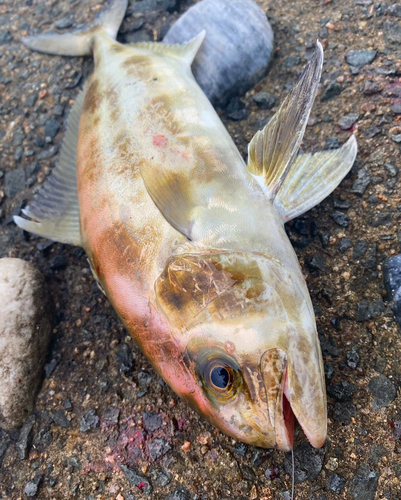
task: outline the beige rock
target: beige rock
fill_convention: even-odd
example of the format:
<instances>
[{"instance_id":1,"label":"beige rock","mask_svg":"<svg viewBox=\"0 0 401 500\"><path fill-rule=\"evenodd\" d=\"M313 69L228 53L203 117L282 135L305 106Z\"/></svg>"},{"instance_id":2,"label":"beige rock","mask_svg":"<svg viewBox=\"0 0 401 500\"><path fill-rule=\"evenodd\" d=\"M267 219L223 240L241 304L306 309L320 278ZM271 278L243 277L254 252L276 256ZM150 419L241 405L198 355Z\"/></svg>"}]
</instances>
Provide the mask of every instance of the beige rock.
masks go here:
<instances>
[{"instance_id":1,"label":"beige rock","mask_svg":"<svg viewBox=\"0 0 401 500\"><path fill-rule=\"evenodd\" d=\"M35 397L40 381L51 333L51 306L43 275L31 264L20 259L12 258L2 258L0 262L0 426L7 430L21 426L33 410Z\"/></svg>"}]
</instances>

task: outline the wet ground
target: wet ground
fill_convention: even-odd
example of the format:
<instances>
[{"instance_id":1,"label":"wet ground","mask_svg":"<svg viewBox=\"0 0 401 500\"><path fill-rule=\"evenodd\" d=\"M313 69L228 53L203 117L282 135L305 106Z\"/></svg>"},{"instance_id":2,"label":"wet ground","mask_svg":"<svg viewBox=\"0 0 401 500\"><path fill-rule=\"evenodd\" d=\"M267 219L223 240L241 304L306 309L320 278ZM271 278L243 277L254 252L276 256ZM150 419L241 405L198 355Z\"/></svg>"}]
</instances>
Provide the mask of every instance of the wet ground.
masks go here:
<instances>
[{"instance_id":1,"label":"wet ground","mask_svg":"<svg viewBox=\"0 0 401 500\"><path fill-rule=\"evenodd\" d=\"M199 499L287 499L291 481L290 457L281 452L251 448L224 436L191 411L158 377L127 335L111 307L94 282L83 251L21 233L9 219L31 200L55 165L69 108L92 67L91 59L53 57L30 52L19 43L20 36L91 20L100 5L94 0L60 2L0 0L0 256L20 257L36 264L46 277L56 308L53 341L35 413L21 430L8 433L0 431L0 499L76 499L139 500L144 498L176 500ZM289 224L288 231L302 265L316 311L327 375L329 424L327 445L321 450L313 450L298 429L295 462L296 493L298 499L401 499L401 336L385 296L381 267L386 258L400 252L401 193L400 189L401 93L401 5L367 0L278 0L258 2L267 13L275 33L275 50L269 74L240 101L233 101L221 116L241 151L246 155L246 145L277 108L312 53L317 37L325 46L325 62L321 86L302 147L304 151L319 150L343 143L353 130L358 139L359 155L351 173L328 199L302 217ZM192 3L173 0L144 0L130 3L130 14L123 23L121 41L160 40L180 13ZM347 54L352 50L373 50L369 53Z\"/></svg>"}]
</instances>

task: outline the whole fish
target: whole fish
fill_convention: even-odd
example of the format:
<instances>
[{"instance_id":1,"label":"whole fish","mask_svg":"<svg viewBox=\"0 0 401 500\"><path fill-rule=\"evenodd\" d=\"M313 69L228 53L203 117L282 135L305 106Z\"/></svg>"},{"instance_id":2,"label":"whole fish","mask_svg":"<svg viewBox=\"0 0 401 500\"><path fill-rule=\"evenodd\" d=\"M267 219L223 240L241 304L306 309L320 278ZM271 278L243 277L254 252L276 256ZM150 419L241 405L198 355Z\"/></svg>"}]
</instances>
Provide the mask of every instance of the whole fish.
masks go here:
<instances>
[{"instance_id":1,"label":"whole fish","mask_svg":"<svg viewBox=\"0 0 401 500\"><path fill-rule=\"evenodd\" d=\"M351 168L358 148L353 136L338 150L298 156L298 151L318 87L324 55L320 43L298 82L264 130L257 132L249 146L249 159L246 165L221 121L195 80L189 68L204 37L204 31L186 45L165 45L154 43L122 45L114 40L127 6L127 0L114 0L91 27L67 34L45 34L25 38L23 42L33 50L62 55L94 55L95 70L73 105L59 162L51 177L24 214L32 220L15 216L15 222L25 230L58 241L81 246L86 251L94 275L127 328L150 362L172 389L206 419L227 434L252 445L292 450L294 414L313 447L321 447L326 439L327 423L324 373L313 308L299 263L285 232L284 223L312 208L331 192Z\"/></svg>"}]
</instances>

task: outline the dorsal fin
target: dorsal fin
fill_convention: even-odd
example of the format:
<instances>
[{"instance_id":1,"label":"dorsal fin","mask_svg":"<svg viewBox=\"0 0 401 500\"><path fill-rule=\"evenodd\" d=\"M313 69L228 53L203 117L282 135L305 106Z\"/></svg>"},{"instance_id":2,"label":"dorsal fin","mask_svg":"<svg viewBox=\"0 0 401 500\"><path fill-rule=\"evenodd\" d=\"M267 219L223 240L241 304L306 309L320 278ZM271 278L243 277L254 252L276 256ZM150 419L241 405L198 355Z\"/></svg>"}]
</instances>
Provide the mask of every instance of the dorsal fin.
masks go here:
<instances>
[{"instance_id":1,"label":"dorsal fin","mask_svg":"<svg viewBox=\"0 0 401 500\"><path fill-rule=\"evenodd\" d=\"M41 190L29 206L23 210L24 215L33 219L33 222L18 216L14 216L15 223L21 228L34 234L48 238L52 240L73 245L82 246L80 227L80 218L77 187L77 148L79 123L84 101L87 85L76 98L68 120L68 125L57 166Z\"/></svg>"},{"instance_id":2,"label":"dorsal fin","mask_svg":"<svg viewBox=\"0 0 401 500\"><path fill-rule=\"evenodd\" d=\"M249 158L247 167L249 171L263 188L270 200L274 199L292 164L298 152L309 116L316 94L320 79L323 61L323 52L321 44L317 42L315 52L302 74L298 82L284 101L277 112L271 119L262 131L257 132L249 145Z\"/></svg>"},{"instance_id":3,"label":"dorsal fin","mask_svg":"<svg viewBox=\"0 0 401 500\"><path fill-rule=\"evenodd\" d=\"M169 44L171 45L155 42L142 42L128 45L131 47L149 50L155 53L181 59L191 65L206 35L206 31L202 30L198 35L188 42L184 44Z\"/></svg>"}]
</instances>

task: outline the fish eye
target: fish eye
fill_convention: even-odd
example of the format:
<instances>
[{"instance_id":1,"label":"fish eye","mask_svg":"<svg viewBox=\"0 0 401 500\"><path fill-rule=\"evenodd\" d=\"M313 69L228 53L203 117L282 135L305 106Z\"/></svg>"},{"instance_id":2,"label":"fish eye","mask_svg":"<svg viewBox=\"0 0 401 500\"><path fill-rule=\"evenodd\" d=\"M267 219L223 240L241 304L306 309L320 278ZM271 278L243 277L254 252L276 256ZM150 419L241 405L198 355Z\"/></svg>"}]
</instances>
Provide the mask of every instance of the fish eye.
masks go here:
<instances>
[{"instance_id":1,"label":"fish eye","mask_svg":"<svg viewBox=\"0 0 401 500\"><path fill-rule=\"evenodd\" d=\"M210 375L210 379L211 383L215 388L219 390L223 390L227 388L232 381L230 379L230 374L228 370L223 366L217 366L212 369Z\"/></svg>"}]
</instances>

